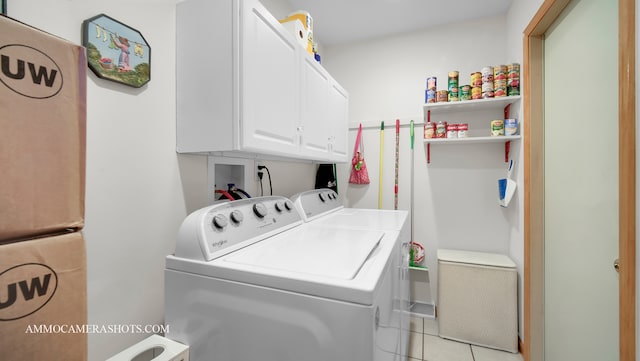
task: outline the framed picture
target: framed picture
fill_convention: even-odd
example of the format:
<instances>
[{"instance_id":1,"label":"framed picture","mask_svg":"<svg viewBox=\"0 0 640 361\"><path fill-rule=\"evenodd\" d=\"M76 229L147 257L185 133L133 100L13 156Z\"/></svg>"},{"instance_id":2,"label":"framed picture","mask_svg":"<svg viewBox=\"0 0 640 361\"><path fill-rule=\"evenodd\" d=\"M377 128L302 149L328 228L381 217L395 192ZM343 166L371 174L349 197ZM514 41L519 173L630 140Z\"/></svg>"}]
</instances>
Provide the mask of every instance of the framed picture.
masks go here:
<instances>
[{"instance_id":1,"label":"framed picture","mask_svg":"<svg viewBox=\"0 0 640 361\"><path fill-rule=\"evenodd\" d=\"M88 67L100 78L120 83L137 88L142 87L150 81L151 69L151 48L140 32L104 14L100 14L84 21L82 25L82 44L87 50Z\"/></svg>"}]
</instances>

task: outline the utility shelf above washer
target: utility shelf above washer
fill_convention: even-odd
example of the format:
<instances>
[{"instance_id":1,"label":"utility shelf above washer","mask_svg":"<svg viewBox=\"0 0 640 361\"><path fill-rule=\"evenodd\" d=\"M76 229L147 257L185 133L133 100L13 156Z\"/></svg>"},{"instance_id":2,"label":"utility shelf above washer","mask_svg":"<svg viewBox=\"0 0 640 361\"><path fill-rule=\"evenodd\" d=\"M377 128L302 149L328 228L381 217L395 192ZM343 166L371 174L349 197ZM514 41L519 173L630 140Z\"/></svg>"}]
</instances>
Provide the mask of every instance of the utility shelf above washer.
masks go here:
<instances>
[{"instance_id":1,"label":"utility shelf above washer","mask_svg":"<svg viewBox=\"0 0 640 361\"><path fill-rule=\"evenodd\" d=\"M478 137L456 138L435 138L425 139L422 141L426 144L432 143L435 144L443 143L454 144L461 144L484 143L503 142L520 139L522 137L519 135L512 136L496 136Z\"/></svg>"},{"instance_id":2,"label":"utility shelf above washer","mask_svg":"<svg viewBox=\"0 0 640 361\"><path fill-rule=\"evenodd\" d=\"M431 144L449 144L451 145L487 143L504 142L505 144L505 162L509 161L510 145L512 140L517 140L521 139L521 135L515 135L511 136L496 136L478 137L456 138L430 138L422 140L427 147L427 162L429 165L431 158Z\"/></svg>"},{"instance_id":3,"label":"utility shelf above washer","mask_svg":"<svg viewBox=\"0 0 640 361\"><path fill-rule=\"evenodd\" d=\"M505 96L507 97L490 98L482 99L451 102L429 103L424 104L424 110L429 111L433 114L440 114L456 112L467 112L487 110L503 108L521 99L521 96Z\"/></svg>"}]
</instances>

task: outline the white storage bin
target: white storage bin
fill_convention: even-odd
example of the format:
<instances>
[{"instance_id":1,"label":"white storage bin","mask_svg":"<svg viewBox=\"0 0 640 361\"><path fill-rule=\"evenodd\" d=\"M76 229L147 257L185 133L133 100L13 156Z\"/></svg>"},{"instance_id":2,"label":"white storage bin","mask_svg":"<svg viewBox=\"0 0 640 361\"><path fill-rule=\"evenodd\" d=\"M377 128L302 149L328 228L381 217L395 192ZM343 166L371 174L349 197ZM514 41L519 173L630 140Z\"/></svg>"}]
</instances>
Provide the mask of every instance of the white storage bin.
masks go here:
<instances>
[{"instance_id":1,"label":"white storage bin","mask_svg":"<svg viewBox=\"0 0 640 361\"><path fill-rule=\"evenodd\" d=\"M444 338L461 341L482 346L518 353L517 288L517 275L516 266L510 258L504 255L487 253L439 249L438 254L438 305L439 335Z\"/></svg>"}]
</instances>

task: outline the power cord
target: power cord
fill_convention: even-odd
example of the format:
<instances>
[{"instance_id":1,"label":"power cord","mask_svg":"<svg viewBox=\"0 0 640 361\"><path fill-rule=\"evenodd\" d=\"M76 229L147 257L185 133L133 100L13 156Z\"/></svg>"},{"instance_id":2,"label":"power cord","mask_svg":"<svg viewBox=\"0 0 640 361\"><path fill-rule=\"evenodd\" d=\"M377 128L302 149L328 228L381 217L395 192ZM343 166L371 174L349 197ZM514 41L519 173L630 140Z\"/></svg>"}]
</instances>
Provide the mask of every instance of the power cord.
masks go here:
<instances>
[{"instance_id":1,"label":"power cord","mask_svg":"<svg viewBox=\"0 0 640 361\"><path fill-rule=\"evenodd\" d=\"M260 182L260 195L262 196L264 195L262 179L263 179L263 173L262 171L258 171L258 175Z\"/></svg>"},{"instance_id":2,"label":"power cord","mask_svg":"<svg viewBox=\"0 0 640 361\"><path fill-rule=\"evenodd\" d=\"M274 195L273 194L272 182L269 169L265 166L258 166L258 170L261 171L259 170L265 169L267 172L268 177L269 181L270 189L270 195ZM263 195L262 180L262 172L258 172L258 175L260 179L261 189L261 195Z\"/></svg>"}]
</instances>

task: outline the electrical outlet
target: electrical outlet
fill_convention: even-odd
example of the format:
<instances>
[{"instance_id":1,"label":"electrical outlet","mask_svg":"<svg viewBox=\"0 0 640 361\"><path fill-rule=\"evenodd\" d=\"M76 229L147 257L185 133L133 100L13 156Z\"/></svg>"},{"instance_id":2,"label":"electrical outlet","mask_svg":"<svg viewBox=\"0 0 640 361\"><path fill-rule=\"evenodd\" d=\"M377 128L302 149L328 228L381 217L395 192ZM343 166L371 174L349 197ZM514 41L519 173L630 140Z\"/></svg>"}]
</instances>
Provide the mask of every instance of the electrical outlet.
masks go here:
<instances>
[{"instance_id":1,"label":"electrical outlet","mask_svg":"<svg viewBox=\"0 0 640 361\"><path fill-rule=\"evenodd\" d=\"M260 170L260 167L264 166L264 162L260 160L257 160L253 163L255 163L255 178L256 182L260 182L259 172L262 172L264 177L265 170Z\"/></svg>"}]
</instances>

